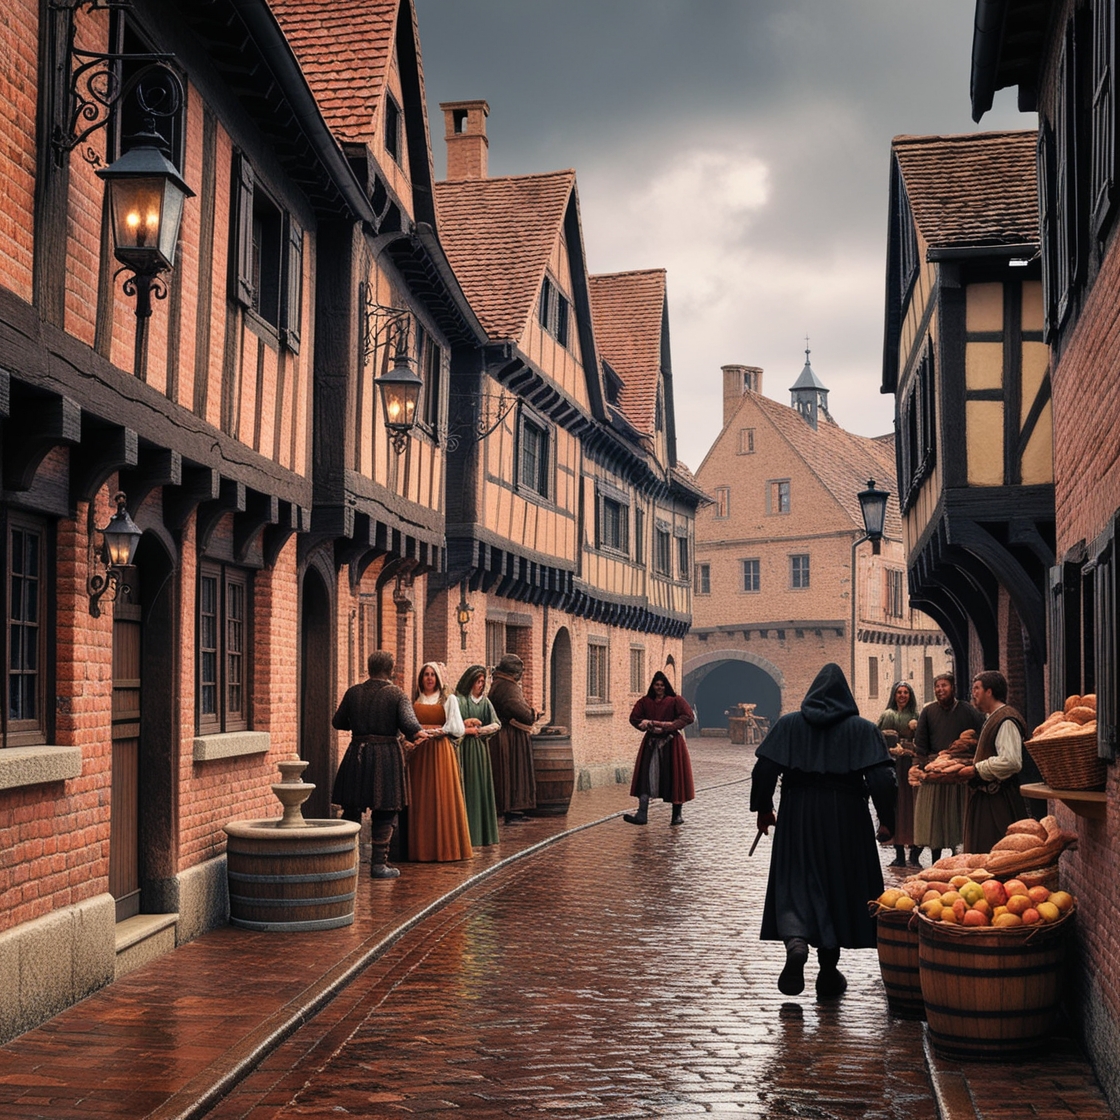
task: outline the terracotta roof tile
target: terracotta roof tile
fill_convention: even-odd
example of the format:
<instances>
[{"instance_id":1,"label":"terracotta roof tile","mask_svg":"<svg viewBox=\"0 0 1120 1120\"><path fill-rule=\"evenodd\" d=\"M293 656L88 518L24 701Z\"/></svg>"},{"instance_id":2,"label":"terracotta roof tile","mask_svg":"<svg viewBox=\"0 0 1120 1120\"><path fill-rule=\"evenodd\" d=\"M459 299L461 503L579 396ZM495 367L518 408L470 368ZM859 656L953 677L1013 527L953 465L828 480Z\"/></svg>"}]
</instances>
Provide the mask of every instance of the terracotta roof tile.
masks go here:
<instances>
[{"instance_id":1,"label":"terracotta roof tile","mask_svg":"<svg viewBox=\"0 0 1120 1120\"><path fill-rule=\"evenodd\" d=\"M367 142L372 131L374 116L385 84L392 53L399 0L271 0L270 5L300 65L329 127L341 142Z\"/></svg>"},{"instance_id":2,"label":"terracotta roof tile","mask_svg":"<svg viewBox=\"0 0 1120 1120\"><path fill-rule=\"evenodd\" d=\"M863 520L857 494L864 489L869 479L874 479L878 487L889 491L885 528L886 536L901 540L902 528L897 494L893 489L895 474L894 435L870 438L850 433L829 420L822 420L815 431L794 408L753 393L752 398L840 504L856 526L862 529Z\"/></svg>"},{"instance_id":3,"label":"terracotta roof tile","mask_svg":"<svg viewBox=\"0 0 1120 1120\"><path fill-rule=\"evenodd\" d=\"M916 226L930 246L977 246L1007 244L1038 244L1038 220L1036 155L1037 133L1033 131L1010 131L943 136L899 136L892 141L892 150L898 162Z\"/></svg>"},{"instance_id":4,"label":"terracotta roof tile","mask_svg":"<svg viewBox=\"0 0 1120 1120\"><path fill-rule=\"evenodd\" d=\"M653 435L657 393L663 359L661 348L662 324L666 295L666 272L660 269L597 275L589 277L593 328L599 353L621 377L623 383L619 403L622 413L639 433Z\"/></svg>"},{"instance_id":5,"label":"terracotta roof tile","mask_svg":"<svg viewBox=\"0 0 1120 1120\"><path fill-rule=\"evenodd\" d=\"M434 186L439 237L466 297L491 339L520 339L535 307L548 260L563 224L565 212L575 186L575 171L567 170L543 174L440 182Z\"/></svg>"}]
</instances>

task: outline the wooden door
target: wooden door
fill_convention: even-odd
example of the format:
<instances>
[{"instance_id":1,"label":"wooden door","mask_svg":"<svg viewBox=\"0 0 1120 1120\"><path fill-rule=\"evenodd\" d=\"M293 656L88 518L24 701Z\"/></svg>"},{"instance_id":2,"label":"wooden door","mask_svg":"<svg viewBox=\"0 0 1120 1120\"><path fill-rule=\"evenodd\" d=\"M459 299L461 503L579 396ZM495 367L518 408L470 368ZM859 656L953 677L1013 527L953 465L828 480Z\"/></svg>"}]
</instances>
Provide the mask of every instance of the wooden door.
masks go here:
<instances>
[{"instance_id":1,"label":"wooden door","mask_svg":"<svg viewBox=\"0 0 1120 1120\"><path fill-rule=\"evenodd\" d=\"M113 652L111 819L109 870L109 889L116 901L116 920L120 921L140 913L139 821L141 641L141 615L137 588L133 586L130 596L119 595L114 607ZM130 573L135 578L136 568Z\"/></svg>"}]
</instances>

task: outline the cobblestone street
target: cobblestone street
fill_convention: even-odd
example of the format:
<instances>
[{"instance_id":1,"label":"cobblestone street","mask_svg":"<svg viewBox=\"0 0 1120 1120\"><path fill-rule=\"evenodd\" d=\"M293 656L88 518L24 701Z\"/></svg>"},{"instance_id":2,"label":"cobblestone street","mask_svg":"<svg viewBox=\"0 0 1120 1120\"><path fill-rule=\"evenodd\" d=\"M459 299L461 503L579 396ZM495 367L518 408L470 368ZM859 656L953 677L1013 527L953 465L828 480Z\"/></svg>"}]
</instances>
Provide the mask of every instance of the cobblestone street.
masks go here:
<instances>
[{"instance_id":1,"label":"cobblestone street","mask_svg":"<svg viewBox=\"0 0 1120 1120\"><path fill-rule=\"evenodd\" d=\"M874 952L847 953L840 963L851 983L845 999L829 1006L815 1003L810 966L806 995L786 1002L774 985L784 950L757 940L765 883L768 842L748 861L753 825L747 813L746 782L706 792L686 809L686 826L670 830L667 807L640 829L615 820L573 836L496 877L484 892L473 891L422 923L315 1020L291 1038L213 1114L222 1117L425 1114L454 1110L481 1117L543 1113L560 1118L679 1116L725 1113L749 1116L878 1117L922 1118L936 1116L920 1051L921 1025L888 1021Z\"/></svg>"}]
</instances>

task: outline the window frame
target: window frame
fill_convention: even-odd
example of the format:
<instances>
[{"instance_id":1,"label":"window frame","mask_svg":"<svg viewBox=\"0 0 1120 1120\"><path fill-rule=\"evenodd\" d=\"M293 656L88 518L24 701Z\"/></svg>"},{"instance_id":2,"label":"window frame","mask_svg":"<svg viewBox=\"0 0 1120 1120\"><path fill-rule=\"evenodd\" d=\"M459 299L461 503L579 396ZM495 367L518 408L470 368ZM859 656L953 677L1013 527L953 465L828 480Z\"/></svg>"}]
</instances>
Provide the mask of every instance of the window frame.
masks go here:
<instances>
[{"instance_id":1,"label":"window frame","mask_svg":"<svg viewBox=\"0 0 1120 1120\"><path fill-rule=\"evenodd\" d=\"M645 656L646 650L644 646L631 644L630 649L630 660L629 664L630 674L630 695L643 695L647 689L645 681L646 672L645 667Z\"/></svg>"},{"instance_id":2,"label":"window frame","mask_svg":"<svg viewBox=\"0 0 1120 1120\"><path fill-rule=\"evenodd\" d=\"M233 188L234 204L232 216L230 266L231 271L230 298L245 310L246 321L256 325L293 353L298 353L300 347L303 289L302 280L303 230L299 220L279 202L276 195L260 184L252 163L244 152L237 152L233 161ZM266 258L262 257L261 242L257 237L258 213L263 217L266 210L275 215L275 228L269 232L270 247ZM265 263L268 269L269 307L262 309L263 284L261 276ZM275 295L275 314L270 304L273 291Z\"/></svg>"},{"instance_id":3,"label":"window frame","mask_svg":"<svg viewBox=\"0 0 1120 1120\"><path fill-rule=\"evenodd\" d=\"M597 488L596 493L597 521L597 547L601 550L629 557L629 514L630 510L629 503L619 495L612 492L606 492Z\"/></svg>"},{"instance_id":4,"label":"window frame","mask_svg":"<svg viewBox=\"0 0 1120 1120\"><path fill-rule=\"evenodd\" d=\"M403 169L403 161L402 157L403 147L403 116L401 108L391 93L386 89L385 94L385 112L383 137L385 150L397 165Z\"/></svg>"},{"instance_id":5,"label":"window frame","mask_svg":"<svg viewBox=\"0 0 1120 1120\"><path fill-rule=\"evenodd\" d=\"M562 346L567 349L572 335L571 326L572 305L558 283L551 275L546 273L539 293L538 321L541 327Z\"/></svg>"},{"instance_id":6,"label":"window frame","mask_svg":"<svg viewBox=\"0 0 1120 1120\"><path fill-rule=\"evenodd\" d=\"M422 426L434 439L439 433L442 409L443 363L443 348L436 339L420 322L416 320L416 339L417 367L423 383L420 420Z\"/></svg>"},{"instance_id":7,"label":"window frame","mask_svg":"<svg viewBox=\"0 0 1120 1120\"><path fill-rule=\"evenodd\" d=\"M54 586L53 539L50 523L44 518L19 510L7 509L1 519L4 531L4 576L0 596L3 602L5 625L4 646L0 658L3 666L4 686L3 702L6 706L3 747L46 745L53 734L52 713L47 701L53 690L55 614L52 590ZM23 625L25 620L12 617L15 569L12 538L15 532L32 535L38 539L38 566L36 604L34 671L18 675L35 678L32 688L36 713L31 718L14 719L11 708L13 675L12 658L13 639L12 624Z\"/></svg>"},{"instance_id":8,"label":"window frame","mask_svg":"<svg viewBox=\"0 0 1120 1120\"><path fill-rule=\"evenodd\" d=\"M715 499L713 518L715 520L727 520L730 516L730 506L731 488L728 486L719 486L714 489Z\"/></svg>"},{"instance_id":9,"label":"window frame","mask_svg":"<svg viewBox=\"0 0 1120 1120\"><path fill-rule=\"evenodd\" d=\"M199 562L196 593L196 726L200 735L250 730L252 726L253 628L253 570L202 557ZM216 596L213 613L204 611L203 585L208 580L216 581ZM213 645L205 645L206 618L214 619ZM204 667L206 654L213 654L215 675L209 677ZM208 687L214 690L214 711L206 710L205 691ZM230 614L232 600L241 604L240 616ZM232 703L234 691L240 693L240 708ZM230 588L237 589L231 596Z\"/></svg>"},{"instance_id":10,"label":"window frame","mask_svg":"<svg viewBox=\"0 0 1120 1120\"><path fill-rule=\"evenodd\" d=\"M668 526L655 525L654 540L654 570L658 575L668 578L672 578L672 535Z\"/></svg>"},{"instance_id":11,"label":"window frame","mask_svg":"<svg viewBox=\"0 0 1120 1120\"><path fill-rule=\"evenodd\" d=\"M905 600L903 578L904 574L901 569L886 567L884 571L884 612L886 616L901 619L905 617Z\"/></svg>"},{"instance_id":12,"label":"window frame","mask_svg":"<svg viewBox=\"0 0 1120 1120\"><path fill-rule=\"evenodd\" d=\"M785 516L790 514L792 506L792 496L791 479L767 479L766 502L766 515Z\"/></svg>"},{"instance_id":13,"label":"window frame","mask_svg":"<svg viewBox=\"0 0 1120 1120\"><path fill-rule=\"evenodd\" d=\"M755 428L743 428L739 430L739 442L737 454L742 455L751 454L755 453Z\"/></svg>"},{"instance_id":14,"label":"window frame","mask_svg":"<svg viewBox=\"0 0 1120 1120\"><path fill-rule=\"evenodd\" d=\"M609 639L596 636L588 636L587 644L586 703L593 706L610 704L610 652ZM601 694L597 690L601 684Z\"/></svg>"},{"instance_id":15,"label":"window frame","mask_svg":"<svg viewBox=\"0 0 1120 1120\"><path fill-rule=\"evenodd\" d=\"M790 563L790 590L808 590L811 586L811 577L810 554L806 553L798 553L789 555Z\"/></svg>"},{"instance_id":16,"label":"window frame","mask_svg":"<svg viewBox=\"0 0 1120 1120\"><path fill-rule=\"evenodd\" d=\"M710 571L711 567L710 562L697 562L695 565L694 584L694 594L699 595L710 595L711 591L711 575Z\"/></svg>"},{"instance_id":17,"label":"window frame","mask_svg":"<svg viewBox=\"0 0 1120 1120\"><path fill-rule=\"evenodd\" d=\"M691 550L689 537L687 533L679 533L675 534L677 557L677 579L685 583L689 580L691 572Z\"/></svg>"},{"instance_id":18,"label":"window frame","mask_svg":"<svg viewBox=\"0 0 1120 1120\"><path fill-rule=\"evenodd\" d=\"M535 414L522 407L518 419L516 453L516 485L521 492L549 502L554 492L551 473L554 458L552 449L553 441L553 431L551 426ZM531 432L541 437L534 459L533 478L526 478L527 435Z\"/></svg>"},{"instance_id":19,"label":"window frame","mask_svg":"<svg viewBox=\"0 0 1120 1120\"><path fill-rule=\"evenodd\" d=\"M740 559L740 590L746 594L758 594L761 589L761 561L759 557L750 557ZM753 579L748 579L748 571L752 573ZM751 582L755 583L753 587L749 586Z\"/></svg>"}]
</instances>

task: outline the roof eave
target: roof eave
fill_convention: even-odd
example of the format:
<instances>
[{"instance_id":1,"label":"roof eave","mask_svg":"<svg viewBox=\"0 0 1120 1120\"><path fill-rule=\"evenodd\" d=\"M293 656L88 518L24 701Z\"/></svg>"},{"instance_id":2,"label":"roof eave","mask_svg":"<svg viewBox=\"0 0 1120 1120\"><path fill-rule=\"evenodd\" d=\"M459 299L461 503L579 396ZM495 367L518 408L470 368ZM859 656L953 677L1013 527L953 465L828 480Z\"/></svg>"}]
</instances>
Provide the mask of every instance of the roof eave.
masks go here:
<instances>
[{"instance_id":1,"label":"roof eave","mask_svg":"<svg viewBox=\"0 0 1120 1120\"><path fill-rule=\"evenodd\" d=\"M1025 242L1003 243L984 245L957 245L929 246L926 255L927 261L932 262L989 258L1032 259L1039 251L1039 242Z\"/></svg>"}]
</instances>

